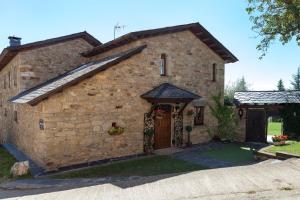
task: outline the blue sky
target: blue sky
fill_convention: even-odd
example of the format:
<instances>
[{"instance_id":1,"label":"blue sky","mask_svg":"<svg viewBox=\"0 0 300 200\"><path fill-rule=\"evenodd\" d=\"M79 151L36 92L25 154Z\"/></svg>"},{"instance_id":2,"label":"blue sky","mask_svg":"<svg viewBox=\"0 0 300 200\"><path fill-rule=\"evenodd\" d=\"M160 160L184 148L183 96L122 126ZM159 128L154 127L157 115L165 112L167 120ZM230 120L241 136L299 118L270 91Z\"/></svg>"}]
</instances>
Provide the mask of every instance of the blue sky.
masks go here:
<instances>
[{"instance_id":1,"label":"blue sky","mask_svg":"<svg viewBox=\"0 0 300 200\"><path fill-rule=\"evenodd\" d=\"M106 42L113 39L113 26L118 22L122 25L126 25L125 29L118 32L117 36L133 31L155 28L174 25L195 22L199 22L207 29L232 52L238 57L240 61L236 63L226 65L225 82L232 82L243 75L251 85L251 89L256 90L271 90L276 89L276 83L281 78L283 79L286 87L290 87L291 74L295 72L300 63L300 48L294 40L284 46L275 41L268 53L263 60L258 60L259 54L256 49L256 45L259 39L255 38L255 34L251 29L251 23L248 16L244 10L248 3L244 0L232 0L228 1L220 0L174 0L170 1L166 0L125 0L121 1L113 0L108 1L90 0L74 0L70 1L66 0L51 0L46 1L34 0L12 0L10 1L0 1L0 48L2 49L8 45L8 35L14 35L22 37L22 43L27 43L82 31L86 30L102 42Z\"/></svg>"}]
</instances>

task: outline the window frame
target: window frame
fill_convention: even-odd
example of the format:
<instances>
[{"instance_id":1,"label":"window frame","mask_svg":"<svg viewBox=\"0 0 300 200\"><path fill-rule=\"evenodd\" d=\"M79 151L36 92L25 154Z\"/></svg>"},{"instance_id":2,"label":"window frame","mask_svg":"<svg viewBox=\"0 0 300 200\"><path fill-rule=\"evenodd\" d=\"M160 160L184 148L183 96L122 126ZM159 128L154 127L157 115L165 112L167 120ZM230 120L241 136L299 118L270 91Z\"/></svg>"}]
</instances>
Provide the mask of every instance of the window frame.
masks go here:
<instances>
[{"instance_id":1,"label":"window frame","mask_svg":"<svg viewBox=\"0 0 300 200\"><path fill-rule=\"evenodd\" d=\"M17 110L14 110L14 120L17 124L18 122L18 114Z\"/></svg>"},{"instance_id":2,"label":"window frame","mask_svg":"<svg viewBox=\"0 0 300 200\"><path fill-rule=\"evenodd\" d=\"M7 83L6 78L6 73L3 77L3 88L6 89L7 88L7 84L6 81Z\"/></svg>"},{"instance_id":3,"label":"window frame","mask_svg":"<svg viewBox=\"0 0 300 200\"><path fill-rule=\"evenodd\" d=\"M194 125L196 126L200 126L204 125L204 115L205 111L204 113L205 107L203 106L195 106L196 113L194 117ZM199 116L200 114L200 118L199 120Z\"/></svg>"},{"instance_id":4,"label":"window frame","mask_svg":"<svg viewBox=\"0 0 300 200\"><path fill-rule=\"evenodd\" d=\"M212 68L212 81L215 82L216 82L216 80L217 68L216 70L217 66L216 68L217 64L215 63L213 63Z\"/></svg>"},{"instance_id":5,"label":"window frame","mask_svg":"<svg viewBox=\"0 0 300 200\"><path fill-rule=\"evenodd\" d=\"M161 54L160 63L160 75L163 76L167 76L166 67L167 63L166 58L166 54L164 53Z\"/></svg>"},{"instance_id":6,"label":"window frame","mask_svg":"<svg viewBox=\"0 0 300 200\"><path fill-rule=\"evenodd\" d=\"M17 82L18 74L17 66L15 66L14 69L14 74L13 78L14 86L17 86Z\"/></svg>"},{"instance_id":7,"label":"window frame","mask_svg":"<svg viewBox=\"0 0 300 200\"><path fill-rule=\"evenodd\" d=\"M12 72L8 71L8 88L12 87L11 86L11 73Z\"/></svg>"}]
</instances>

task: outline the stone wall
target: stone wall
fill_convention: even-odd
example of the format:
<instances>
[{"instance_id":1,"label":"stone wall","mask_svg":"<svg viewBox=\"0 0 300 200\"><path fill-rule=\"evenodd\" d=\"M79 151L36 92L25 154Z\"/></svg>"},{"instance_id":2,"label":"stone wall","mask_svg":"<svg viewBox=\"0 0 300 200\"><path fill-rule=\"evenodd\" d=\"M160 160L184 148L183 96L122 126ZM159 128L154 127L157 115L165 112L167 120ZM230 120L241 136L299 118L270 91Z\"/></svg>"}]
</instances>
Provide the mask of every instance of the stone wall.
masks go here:
<instances>
[{"instance_id":1,"label":"stone wall","mask_svg":"<svg viewBox=\"0 0 300 200\"><path fill-rule=\"evenodd\" d=\"M242 117L239 117L239 120L237 132L238 133L237 136L237 140L240 142L245 142L246 138L246 122L247 110L244 108L240 109L243 110L243 114ZM239 116L238 114L239 110L239 108L236 108L236 115Z\"/></svg>"},{"instance_id":2,"label":"stone wall","mask_svg":"<svg viewBox=\"0 0 300 200\"><path fill-rule=\"evenodd\" d=\"M12 135L7 134L10 132L14 132L16 131L15 127L14 112L15 111L17 106L12 104L8 103L8 99L13 96L17 94L18 94L20 85L18 81L19 81L19 75L20 55L17 55L12 61L7 64L5 68L0 71L0 126L0 130L1 128L0 135L0 139L1 143L9 140L13 138Z\"/></svg>"},{"instance_id":3,"label":"stone wall","mask_svg":"<svg viewBox=\"0 0 300 200\"><path fill-rule=\"evenodd\" d=\"M92 46L83 39L79 38L79 39L72 40L40 48L37 48L29 51L25 51L20 53L20 90L23 91L44 82L77 66L86 62L86 59L79 54L83 52L92 48Z\"/></svg>"},{"instance_id":4,"label":"stone wall","mask_svg":"<svg viewBox=\"0 0 300 200\"><path fill-rule=\"evenodd\" d=\"M223 93L224 81L224 61L212 51L189 31L148 38L127 45L103 54L90 58L90 60L97 60L113 53L146 43L148 47L139 54L87 79L52 96L38 105L42 107L42 115L45 122L45 129L42 134L47 137L46 143L39 144L45 146L46 154L42 161L48 169L74 164L109 158L135 154L143 152L143 124L144 113L149 111L151 104L140 98L140 95L164 82L168 82L175 85L196 93L205 98L208 104L212 103L211 96ZM216 122L206 105L205 111L204 126L195 126L192 135L193 143L205 142L209 140L207 129L215 126ZM160 56L163 52L167 55L167 76L163 77L159 74ZM111 136L107 132L114 121L120 126L125 128L123 135ZM212 81L212 64L217 63L217 82ZM184 119L184 126L192 122L188 119Z\"/></svg>"},{"instance_id":5,"label":"stone wall","mask_svg":"<svg viewBox=\"0 0 300 200\"><path fill-rule=\"evenodd\" d=\"M57 44L26 51L18 53L0 72L0 98L1 102L0 107L0 143L8 142L13 144L41 164L44 159L46 151L45 148L47 137L43 135L39 128L39 119L42 118L41 105L38 105L34 107L22 104L13 104L8 101L10 98L29 88L34 86L58 75L86 61L86 59L78 54L93 47L83 39L77 39L70 41L64 42ZM4 88L4 81L6 78L6 88Z\"/></svg>"}]
</instances>

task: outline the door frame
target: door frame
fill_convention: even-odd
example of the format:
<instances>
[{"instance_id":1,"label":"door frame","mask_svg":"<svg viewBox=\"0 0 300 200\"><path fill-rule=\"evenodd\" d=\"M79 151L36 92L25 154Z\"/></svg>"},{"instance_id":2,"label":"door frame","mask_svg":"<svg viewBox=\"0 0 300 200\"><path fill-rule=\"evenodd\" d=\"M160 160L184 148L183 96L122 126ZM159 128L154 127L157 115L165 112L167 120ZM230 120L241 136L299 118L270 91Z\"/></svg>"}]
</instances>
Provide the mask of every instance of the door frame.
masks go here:
<instances>
[{"instance_id":1,"label":"door frame","mask_svg":"<svg viewBox=\"0 0 300 200\"><path fill-rule=\"evenodd\" d=\"M162 110L164 110L170 119L169 126L170 127L168 131L170 139L168 145L168 147L158 148L156 148L155 142L157 137L157 133L155 131L154 138L154 148L155 150L160 149L168 148L172 147L172 105L168 104L161 104L159 105ZM156 130L156 119L154 119L154 130Z\"/></svg>"},{"instance_id":2,"label":"door frame","mask_svg":"<svg viewBox=\"0 0 300 200\"><path fill-rule=\"evenodd\" d=\"M256 141L251 141L251 136L249 140L249 135L253 135L253 132L249 133L249 127L251 125L247 123L249 123L248 119L249 121L249 112L254 111L260 111L264 112L264 141L257 141L258 142L265 142L263 143L267 142L267 114L265 109L263 108L248 108L246 114L246 130L245 141L248 142L256 142Z\"/></svg>"}]
</instances>

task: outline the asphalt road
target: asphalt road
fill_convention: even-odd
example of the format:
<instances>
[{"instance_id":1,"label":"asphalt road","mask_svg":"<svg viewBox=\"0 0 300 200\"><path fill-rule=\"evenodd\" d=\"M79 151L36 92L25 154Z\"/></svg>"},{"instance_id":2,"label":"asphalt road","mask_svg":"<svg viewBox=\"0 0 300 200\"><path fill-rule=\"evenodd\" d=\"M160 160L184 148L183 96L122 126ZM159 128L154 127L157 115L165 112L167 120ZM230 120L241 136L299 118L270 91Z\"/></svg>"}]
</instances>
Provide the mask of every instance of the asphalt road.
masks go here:
<instances>
[{"instance_id":1,"label":"asphalt road","mask_svg":"<svg viewBox=\"0 0 300 200\"><path fill-rule=\"evenodd\" d=\"M74 200L79 199L103 199L107 200L114 199L149 199L153 200L160 199L170 199L174 200L185 199L240 199L300 199L300 159L291 159L283 162L269 161L253 165L206 170L202 170L184 174L177 174L161 176L149 177L133 180L127 180L90 184L87 181L85 185L74 179L75 183L58 187L19 190L15 189L9 190L0 190L0 198L23 199L21 200L34 199L50 199L63 200L70 199Z\"/></svg>"}]
</instances>

